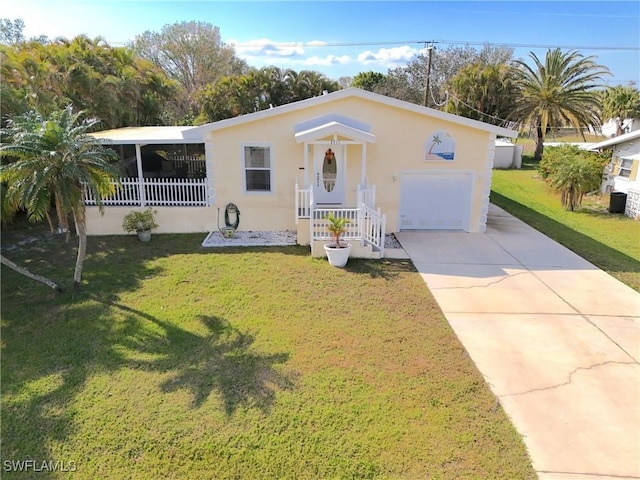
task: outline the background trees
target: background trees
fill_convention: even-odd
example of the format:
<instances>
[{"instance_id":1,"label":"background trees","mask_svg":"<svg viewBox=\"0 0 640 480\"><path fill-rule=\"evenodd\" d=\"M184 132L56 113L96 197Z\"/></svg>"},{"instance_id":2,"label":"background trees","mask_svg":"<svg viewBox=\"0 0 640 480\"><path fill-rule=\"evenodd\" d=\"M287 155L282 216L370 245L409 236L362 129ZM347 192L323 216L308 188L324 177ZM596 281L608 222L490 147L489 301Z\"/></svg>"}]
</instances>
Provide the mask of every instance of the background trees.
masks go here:
<instances>
[{"instance_id":1,"label":"background trees","mask_svg":"<svg viewBox=\"0 0 640 480\"><path fill-rule=\"evenodd\" d=\"M222 43L219 28L205 22L190 21L165 25L160 32L146 31L140 35L136 36L131 46L138 55L158 66L168 78L177 82L183 90L176 104L177 108L176 119L197 115L198 107L194 100L197 91L227 76L241 75L247 72L248 66L245 61L236 56L234 47Z\"/></svg>"},{"instance_id":2,"label":"background trees","mask_svg":"<svg viewBox=\"0 0 640 480\"><path fill-rule=\"evenodd\" d=\"M570 125L578 129L583 126L600 125L599 110L599 100L594 90L602 85L602 76L609 73L607 68L596 63L594 57L585 57L576 51L563 52L559 49L548 50L543 63L533 52L529 55L534 64L531 66L521 60L515 61L513 70L516 89L516 105L512 113L511 118L536 131L536 148L534 159L539 160L542 156L544 139L548 126Z\"/></svg>"},{"instance_id":3,"label":"background trees","mask_svg":"<svg viewBox=\"0 0 640 480\"><path fill-rule=\"evenodd\" d=\"M616 126L616 135L621 135L623 132L623 123L625 119L640 118L640 91L630 86L616 86L605 89L601 94L602 114L601 112L602 121L605 122L610 119L614 119Z\"/></svg>"},{"instance_id":4,"label":"background trees","mask_svg":"<svg viewBox=\"0 0 640 480\"><path fill-rule=\"evenodd\" d=\"M103 127L111 128L136 125L163 124L164 104L172 99L177 87L154 64L139 57L130 49L123 47L111 47L102 38L90 39L82 35L70 40L61 39L45 44L36 41L22 42L11 45L0 45L0 59L2 76L0 105L3 117L19 115L32 109L36 109L45 115L71 104L101 119Z\"/></svg>"},{"instance_id":5,"label":"background trees","mask_svg":"<svg viewBox=\"0 0 640 480\"><path fill-rule=\"evenodd\" d=\"M333 92L339 89L338 83L329 79L319 72L305 70L298 72L271 66L258 69L250 69L247 74L236 76L228 76L208 85L201 90L197 98L201 108L201 114L196 123L204 123L220 120L269 108L321 95L323 91Z\"/></svg>"}]
</instances>

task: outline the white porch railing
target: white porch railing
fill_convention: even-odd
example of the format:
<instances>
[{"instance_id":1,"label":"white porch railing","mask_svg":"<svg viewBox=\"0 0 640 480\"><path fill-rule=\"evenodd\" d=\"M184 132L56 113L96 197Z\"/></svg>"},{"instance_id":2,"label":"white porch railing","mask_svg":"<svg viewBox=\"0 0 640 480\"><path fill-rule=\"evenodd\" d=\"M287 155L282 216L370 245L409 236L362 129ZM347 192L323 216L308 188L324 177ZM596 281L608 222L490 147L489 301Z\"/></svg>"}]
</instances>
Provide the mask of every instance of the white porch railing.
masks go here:
<instances>
[{"instance_id":1,"label":"white porch railing","mask_svg":"<svg viewBox=\"0 0 640 480\"><path fill-rule=\"evenodd\" d=\"M310 218L311 214L312 196L312 192L311 188L307 189L300 189L298 184L296 181L295 188L295 220L296 226L300 218Z\"/></svg>"},{"instance_id":2,"label":"white porch railing","mask_svg":"<svg viewBox=\"0 0 640 480\"><path fill-rule=\"evenodd\" d=\"M384 255L384 247L386 223L386 216L382 214L380 209L374 209L363 204L358 208L312 208L311 213L310 230L311 240L330 241L333 237L328 228L328 222L326 218L329 214L349 220L346 231L342 236L345 240L360 241L361 245L369 244L375 246L380 252L382 258Z\"/></svg>"},{"instance_id":3,"label":"white porch railing","mask_svg":"<svg viewBox=\"0 0 640 480\"><path fill-rule=\"evenodd\" d=\"M360 218L361 230L364 242L371 244L378 248L382 257L384 257L384 249L386 229L386 215L382 215L380 208L376 209L371 208L364 204L362 204L360 211Z\"/></svg>"},{"instance_id":4,"label":"white porch railing","mask_svg":"<svg viewBox=\"0 0 640 480\"><path fill-rule=\"evenodd\" d=\"M201 155L169 155L168 160L174 163L174 169L185 169L188 175L206 175L206 162Z\"/></svg>"},{"instance_id":5,"label":"white porch railing","mask_svg":"<svg viewBox=\"0 0 640 480\"><path fill-rule=\"evenodd\" d=\"M360 185L358 185L357 190L357 205L365 204L367 206L371 208L375 208L375 203L376 189L375 185L371 185L367 187L363 187Z\"/></svg>"},{"instance_id":6,"label":"white porch railing","mask_svg":"<svg viewBox=\"0 0 640 480\"><path fill-rule=\"evenodd\" d=\"M208 206L206 179L153 178L140 179L136 177L120 179L119 183L114 181L116 192L108 198L103 199L104 205L158 206ZM85 190L85 204L95 206L96 202L90 191Z\"/></svg>"},{"instance_id":7,"label":"white porch railing","mask_svg":"<svg viewBox=\"0 0 640 480\"><path fill-rule=\"evenodd\" d=\"M349 222L343 235L342 238L346 240L359 240L362 238L361 231L361 225L359 209L355 208L321 208L312 210L311 227L311 238L314 240L331 240L333 236L328 229L329 222L326 218L330 213L339 218L346 218Z\"/></svg>"}]
</instances>

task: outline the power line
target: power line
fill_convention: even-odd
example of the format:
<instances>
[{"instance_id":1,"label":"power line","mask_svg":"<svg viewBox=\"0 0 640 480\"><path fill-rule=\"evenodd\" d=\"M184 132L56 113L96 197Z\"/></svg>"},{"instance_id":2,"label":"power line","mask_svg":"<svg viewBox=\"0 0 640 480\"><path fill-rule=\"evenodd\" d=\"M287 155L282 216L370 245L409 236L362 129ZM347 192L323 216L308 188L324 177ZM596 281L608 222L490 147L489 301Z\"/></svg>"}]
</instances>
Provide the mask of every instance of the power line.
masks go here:
<instances>
[{"instance_id":1,"label":"power line","mask_svg":"<svg viewBox=\"0 0 640 480\"><path fill-rule=\"evenodd\" d=\"M488 42L457 40L414 40L380 41L340 42L269 42L268 45L283 48L319 48L342 47L358 47L373 46L396 45L419 44L419 45L430 44L460 45L479 46L500 46L514 48L541 48L548 49L555 48L579 50L620 51L640 51L640 46L628 46L560 45L496 42ZM263 43L243 43L227 42L227 44L235 47L248 48L261 48L266 45ZM108 42L113 46L125 46L131 42L119 42Z\"/></svg>"},{"instance_id":2,"label":"power line","mask_svg":"<svg viewBox=\"0 0 640 480\"><path fill-rule=\"evenodd\" d=\"M486 42L457 40L443 40L410 40L388 41L346 42L270 42L269 45L282 48L292 48L296 47L313 48L344 47L371 46L394 45L419 44L444 44L449 45L500 46L516 48L554 48L584 50L630 51L640 51L640 46L618 46L560 45L517 43ZM260 48L266 45L262 43L241 43L243 44L230 43L236 47L249 48Z\"/></svg>"}]
</instances>

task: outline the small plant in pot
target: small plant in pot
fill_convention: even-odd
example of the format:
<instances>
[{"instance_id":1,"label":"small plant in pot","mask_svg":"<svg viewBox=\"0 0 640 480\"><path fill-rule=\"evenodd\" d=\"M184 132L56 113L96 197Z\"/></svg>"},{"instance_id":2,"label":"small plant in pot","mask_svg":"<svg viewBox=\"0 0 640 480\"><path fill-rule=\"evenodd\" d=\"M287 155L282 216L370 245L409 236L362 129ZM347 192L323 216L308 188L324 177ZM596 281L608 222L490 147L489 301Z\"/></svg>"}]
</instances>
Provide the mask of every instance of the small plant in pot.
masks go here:
<instances>
[{"instance_id":1,"label":"small plant in pot","mask_svg":"<svg viewBox=\"0 0 640 480\"><path fill-rule=\"evenodd\" d=\"M334 235L334 242L324 245L324 248L328 258L329 263L333 266L340 267L344 267L348 260L351 248L351 244L345 243L340 240L340 237L346 232L346 228L350 221L345 218L336 216L331 213L329 213L326 218L328 222L327 230Z\"/></svg>"},{"instance_id":2,"label":"small plant in pot","mask_svg":"<svg viewBox=\"0 0 640 480\"><path fill-rule=\"evenodd\" d=\"M151 231L159 226L158 225L155 220L156 211L149 207L142 211L133 211L127 214L123 219L122 228L129 233L136 232L140 241L149 241L151 237Z\"/></svg>"}]
</instances>

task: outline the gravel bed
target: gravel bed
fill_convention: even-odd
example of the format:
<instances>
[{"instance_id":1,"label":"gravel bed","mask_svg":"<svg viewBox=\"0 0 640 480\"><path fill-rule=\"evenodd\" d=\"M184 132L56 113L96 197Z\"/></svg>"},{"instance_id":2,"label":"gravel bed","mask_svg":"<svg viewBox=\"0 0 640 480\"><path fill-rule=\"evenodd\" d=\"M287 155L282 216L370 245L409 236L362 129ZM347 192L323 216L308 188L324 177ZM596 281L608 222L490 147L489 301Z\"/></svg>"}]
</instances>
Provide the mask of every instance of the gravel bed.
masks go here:
<instances>
[{"instance_id":1,"label":"gravel bed","mask_svg":"<svg viewBox=\"0 0 640 480\"><path fill-rule=\"evenodd\" d=\"M280 231L276 232L260 231L237 231L232 238L224 238L220 232L216 231L210 233L202 243L202 247L218 247L241 246L279 246L296 245L297 236L295 231Z\"/></svg>"}]
</instances>

